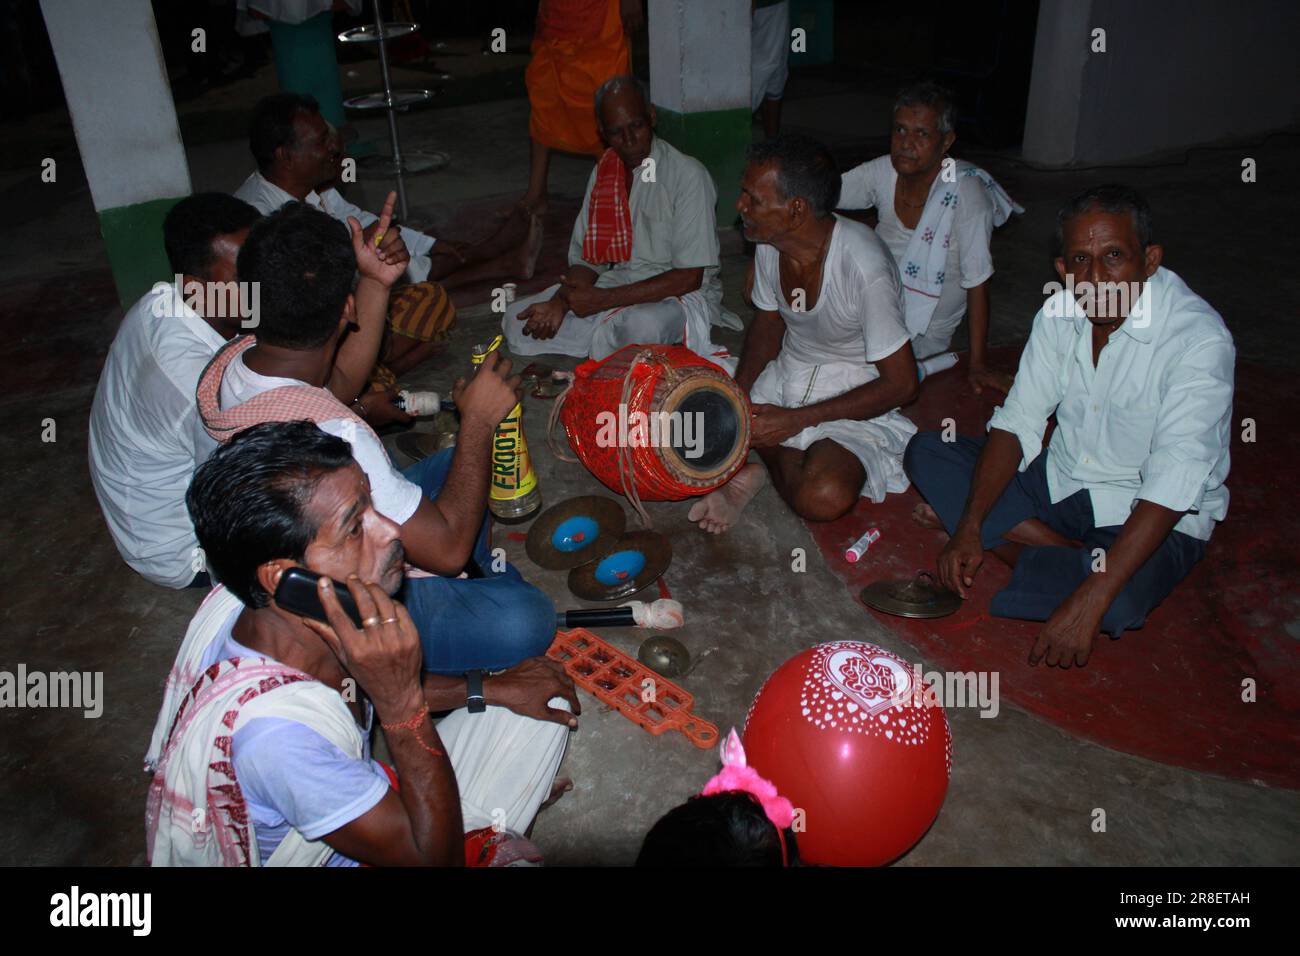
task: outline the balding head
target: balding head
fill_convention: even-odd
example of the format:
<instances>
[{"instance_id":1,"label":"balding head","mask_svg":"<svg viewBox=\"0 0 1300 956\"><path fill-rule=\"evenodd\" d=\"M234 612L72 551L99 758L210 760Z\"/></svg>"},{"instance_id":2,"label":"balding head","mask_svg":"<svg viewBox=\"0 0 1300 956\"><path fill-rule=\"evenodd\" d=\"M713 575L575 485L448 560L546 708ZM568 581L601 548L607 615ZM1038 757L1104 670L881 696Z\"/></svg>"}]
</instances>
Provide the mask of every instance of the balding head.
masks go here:
<instances>
[{"instance_id":1,"label":"balding head","mask_svg":"<svg viewBox=\"0 0 1300 956\"><path fill-rule=\"evenodd\" d=\"M629 170L639 167L649 154L652 146L656 115L645 84L635 76L615 76L602 84L595 94L595 108L598 129L605 143L616 151Z\"/></svg>"}]
</instances>

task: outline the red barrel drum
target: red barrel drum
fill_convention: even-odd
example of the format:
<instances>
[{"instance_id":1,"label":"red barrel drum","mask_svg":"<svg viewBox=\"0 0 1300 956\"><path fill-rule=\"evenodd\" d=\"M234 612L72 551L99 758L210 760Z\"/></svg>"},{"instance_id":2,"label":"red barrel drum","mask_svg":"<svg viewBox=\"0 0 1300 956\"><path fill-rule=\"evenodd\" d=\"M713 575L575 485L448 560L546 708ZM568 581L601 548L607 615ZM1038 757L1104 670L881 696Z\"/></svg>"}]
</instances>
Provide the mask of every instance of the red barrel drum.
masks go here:
<instances>
[{"instance_id":1,"label":"red barrel drum","mask_svg":"<svg viewBox=\"0 0 1300 956\"><path fill-rule=\"evenodd\" d=\"M628 475L641 501L679 500L708 493L725 483L744 465L749 448L750 408L747 396L725 370L680 345L629 345L600 362L589 361L579 365L559 414L570 444L579 460L607 487L622 494Z\"/></svg>"}]
</instances>

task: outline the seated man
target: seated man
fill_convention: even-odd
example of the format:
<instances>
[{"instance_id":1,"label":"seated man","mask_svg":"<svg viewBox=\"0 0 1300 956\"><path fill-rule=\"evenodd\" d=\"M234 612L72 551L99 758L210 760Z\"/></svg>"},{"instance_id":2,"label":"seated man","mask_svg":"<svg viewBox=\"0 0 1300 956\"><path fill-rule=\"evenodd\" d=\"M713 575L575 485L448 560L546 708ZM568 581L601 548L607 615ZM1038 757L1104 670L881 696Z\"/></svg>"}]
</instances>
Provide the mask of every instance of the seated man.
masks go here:
<instances>
[{"instance_id":1,"label":"seated man","mask_svg":"<svg viewBox=\"0 0 1300 956\"><path fill-rule=\"evenodd\" d=\"M492 443L495 427L518 401L520 378L510 375L510 362L493 353L468 383L458 382L453 392L461 417L458 444L399 473L375 433L339 398L349 392L334 380L357 381L357 373L373 364L389 285L400 276L405 263L385 263L353 219L351 245L344 225L304 204L291 204L256 225L237 259L240 281L260 283L261 320L254 337L238 338L220 351L201 378L196 393L203 422L211 437L224 442L243 428L266 421L309 419L350 443L358 463L367 474L377 511L400 526L402 542L411 563L429 574L409 579L403 599L418 627L424 644L426 669L439 673L461 673L472 666L498 670L545 651L555 635L555 609L549 598L523 580L515 567L491 557L487 513ZM354 316L359 328L338 345ZM354 299L351 289L355 269L361 270Z\"/></svg>"},{"instance_id":2,"label":"seated man","mask_svg":"<svg viewBox=\"0 0 1300 956\"><path fill-rule=\"evenodd\" d=\"M304 421L254 426L217 451L197 472L187 498L199 540L224 587L214 590L192 620L171 674L145 763L154 774L147 807L149 857L152 865L461 865L497 853L496 864L531 845L519 840L552 790L567 738L580 709L571 681L558 663L534 657L500 674L441 677L420 674L420 643L410 615L393 597L402 585L403 551L399 527L376 510L367 479L345 442ZM317 593L329 624L305 618L277 604L274 596L283 573L297 566L321 575ZM379 722L396 766L396 775L370 757L370 731ZM360 629L343 613L330 579L345 583L363 617ZM434 727L428 712L454 711Z\"/></svg>"},{"instance_id":3,"label":"seated man","mask_svg":"<svg viewBox=\"0 0 1300 956\"><path fill-rule=\"evenodd\" d=\"M412 257L405 277L411 284L395 295L390 311L391 338L382 359L390 375L380 374L375 380L386 387L439 350L455 320L455 310L444 288L497 277L531 278L542 240L540 219L517 207L492 237L473 246L439 239L402 225L400 235ZM318 208L344 223L351 216L362 224L367 241L378 235L377 217L347 202L335 188L341 174L342 150L340 138L322 116L313 97L282 92L262 99L255 109L250 131L250 147L258 167L234 194L268 214L295 199Z\"/></svg>"},{"instance_id":4,"label":"seated man","mask_svg":"<svg viewBox=\"0 0 1300 956\"><path fill-rule=\"evenodd\" d=\"M878 210L877 235L884 241L900 270L905 300L905 321L918 363L945 352L964 315L970 314L968 381L977 394L986 386L1005 392L1010 385L1010 376L988 368L989 282L994 270L989 244L993 228L1004 223L1012 211L1023 212L987 172L965 161L956 161L947 177L941 177L946 155L955 140L951 94L931 82L905 88L895 101L889 154L866 162L843 174L840 208Z\"/></svg>"},{"instance_id":5,"label":"seated man","mask_svg":"<svg viewBox=\"0 0 1300 956\"><path fill-rule=\"evenodd\" d=\"M609 147L594 169L570 240L569 268L559 284L510 305L503 319L503 332L514 354L554 353L601 359L633 343L680 343L708 358L714 355L709 326L720 318L719 246L715 216L716 191L705 166L654 135L656 114L643 83L632 76L619 76L602 84L595 96L600 134Z\"/></svg>"},{"instance_id":6,"label":"seated man","mask_svg":"<svg viewBox=\"0 0 1300 956\"><path fill-rule=\"evenodd\" d=\"M945 527L952 536L937 559L942 582L965 598L988 549L1015 569L1011 582L991 603L993 615L1046 622L1032 649L1029 660L1067 667L1085 665L1100 629L1117 638L1127 628L1138 628L1202 556L1214 525L1226 516L1234 356L1232 339L1219 315L1175 274L1161 266L1163 248L1151 242L1150 210L1141 195L1122 185L1092 187L1069 202L1058 213L1056 270L1068 287L1055 293L1035 317L1013 388L989 422L988 440L943 441L936 432L917 435L906 450L905 469L931 508L918 507L918 520ZM1046 450L1041 449L1047 419L1055 412L1057 425Z\"/></svg>"},{"instance_id":7,"label":"seated man","mask_svg":"<svg viewBox=\"0 0 1300 956\"><path fill-rule=\"evenodd\" d=\"M234 291L236 256L259 212L247 204L223 193L203 193L182 199L168 212L163 225L164 243L175 281L157 284L126 313L112 344L94 396L89 425L89 460L92 483L111 534L122 557L135 570L154 583L173 588L209 585L183 498L197 463L197 448L210 442L201 426L194 397L198 376L220 347L241 330L240 299L227 293Z\"/></svg>"},{"instance_id":8,"label":"seated man","mask_svg":"<svg viewBox=\"0 0 1300 956\"><path fill-rule=\"evenodd\" d=\"M754 402L751 441L763 463L749 463L728 483L693 505L688 516L709 532L725 531L764 482L764 465L781 497L804 519L829 522L849 511L863 495L877 502L908 487L900 459L915 428L897 409L912 400L918 388L916 368L906 329L897 271L885 247L867 226L833 214L841 180L827 148L805 136L788 135L750 147L738 205L746 238L757 243L753 300L757 312L748 330L735 379Z\"/></svg>"}]
</instances>

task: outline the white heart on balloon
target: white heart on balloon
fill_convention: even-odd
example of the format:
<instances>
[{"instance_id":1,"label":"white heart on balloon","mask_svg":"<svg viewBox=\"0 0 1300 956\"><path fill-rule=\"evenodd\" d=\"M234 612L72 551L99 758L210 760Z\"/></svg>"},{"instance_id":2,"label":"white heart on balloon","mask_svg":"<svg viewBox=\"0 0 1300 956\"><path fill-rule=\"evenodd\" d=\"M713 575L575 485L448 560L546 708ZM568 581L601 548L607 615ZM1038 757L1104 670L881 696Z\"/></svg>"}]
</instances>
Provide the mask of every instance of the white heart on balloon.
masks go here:
<instances>
[{"instance_id":1,"label":"white heart on balloon","mask_svg":"<svg viewBox=\"0 0 1300 956\"><path fill-rule=\"evenodd\" d=\"M830 654L825 660L824 669L826 679L861 707L869 715L876 715L899 703L911 700L913 676L903 663L883 655L868 656L855 649L843 648Z\"/></svg>"}]
</instances>

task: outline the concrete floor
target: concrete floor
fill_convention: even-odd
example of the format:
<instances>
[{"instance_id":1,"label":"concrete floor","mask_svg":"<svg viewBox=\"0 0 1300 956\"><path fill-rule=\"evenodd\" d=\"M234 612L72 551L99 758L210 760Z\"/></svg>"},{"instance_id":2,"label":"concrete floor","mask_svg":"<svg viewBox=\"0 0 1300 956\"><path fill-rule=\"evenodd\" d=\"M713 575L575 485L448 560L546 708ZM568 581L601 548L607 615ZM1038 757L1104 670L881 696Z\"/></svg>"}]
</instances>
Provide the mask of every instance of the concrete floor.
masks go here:
<instances>
[{"instance_id":1,"label":"concrete floor","mask_svg":"<svg viewBox=\"0 0 1300 956\"><path fill-rule=\"evenodd\" d=\"M135 575L119 560L95 503L85 465L86 421L98 369L119 320L90 203L67 129L56 118L0 133L10 165L0 166L0 190L12 215L0 237L0 351L8 378L22 383L0 399L0 460L9 488L0 576L7 581L0 669L103 670L107 705L97 721L61 711L0 710L0 864L139 864L144 862L142 815L147 781L140 769L167 670L199 595L156 588ZM1159 765L1082 742L1005 704L996 719L980 719L974 710L951 710L954 757L951 788L937 823L902 864L1293 864L1299 862L1300 795ZM1193 153L1189 161L1159 168L1059 173L1034 172L1009 157L967 153L993 170L1029 212L995 236L994 342L1021 341L1050 275L1044 251L1057 202L1086 182L1122 178L1148 191L1169 264L1225 314L1244 359L1294 367L1299 356L1292 238L1298 200L1287 184L1300 154L1295 138L1274 138L1261 145ZM697 712L724 728L740 722L766 675L802 647L850 635L917 657L882 621L861 609L824 565L810 535L768 488L757 497L744 524L722 538L698 534L685 518L686 504L650 505L657 526L673 538L674 561L666 580L686 607L687 625L677 633L699 663L682 684L695 696ZM671 733L656 739L587 697L581 728L572 738L563 770L577 787L539 819L533 836L553 864L627 864L656 817L697 790L716 767L716 756ZM416 114L402 119L409 143L437 143L454 154L447 171L411 181L415 212L435 222L456 202L522 192L526 171L526 102L510 100ZM786 125L826 136L845 164L878 152L884 121L881 93L793 79ZM544 447L546 402L527 401L527 430L547 503L601 489L580 466L556 462ZM448 352L411 375L411 381L445 387L466 364L469 345L495 326L498 318L480 306L463 309ZM229 138L190 148L194 189L234 188L248 172L244 142ZM563 607L577 607L559 572L542 572L499 530L496 543ZM553 192L576 199L590 168L588 160L560 157L552 170ZM723 228L727 305L748 317L736 291L744 265L737 236ZM59 184L35 187L40 156L61 156ZM221 95L248 104L267 83L262 76ZM642 631L607 629L604 636L633 654ZM1259 160L1260 182L1243 187L1238 174L1244 155ZM385 184L364 183L353 198L370 205ZM794 547L809 555L805 574L789 570ZM57 442L40 442L43 418L57 421ZM1091 831L1094 808L1106 809L1107 833ZM866 129L844 130L844 116L871 118Z\"/></svg>"}]
</instances>

